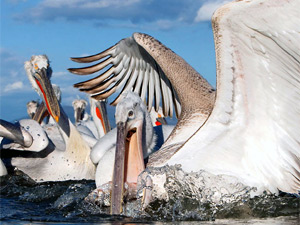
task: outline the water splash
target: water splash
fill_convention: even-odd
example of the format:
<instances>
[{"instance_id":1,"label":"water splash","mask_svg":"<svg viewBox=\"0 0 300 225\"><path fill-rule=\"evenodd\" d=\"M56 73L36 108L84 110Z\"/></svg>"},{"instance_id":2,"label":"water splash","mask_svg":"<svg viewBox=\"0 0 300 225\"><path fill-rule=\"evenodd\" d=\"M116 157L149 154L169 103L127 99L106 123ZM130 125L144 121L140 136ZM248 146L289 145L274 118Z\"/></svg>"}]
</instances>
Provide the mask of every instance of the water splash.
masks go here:
<instances>
[{"instance_id":1,"label":"water splash","mask_svg":"<svg viewBox=\"0 0 300 225\"><path fill-rule=\"evenodd\" d=\"M157 221L210 220L230 218L232 222L237 221L231 219L252 219L284 216L285 218L292 217L294 222L300 216L300 199L290 195L284 194L277 196L265 194L260 196L251 197L251 192L256 190L242 184L231 178L220 176L215 176L204 171L196 173L186 173L178 166L158 168L148 168L140 175L138 199L126 202L124 206L124 216L109 216L109 207L101 207L84 200L95 187L94 181L77 181L55 182L36 183L25 175L17 171L12 175L0 178L0 221L12 221L16 220L31 221L74 222L125 222L142 222ZM153 178L152 201L142 211L142 192L146 184L147 176ZM156 185L159 178L162 185Z\"/></svg>"},{"instance_id":2,"label":"water splash","mask_svg":"<svg viewBox=\"0 0 300 225\"><path fill-rule=\"evenodd\" d=\"M140 176L139 185L139 195L138 204L131 207L135 207L142 204L142 193L145 189L147 176L153 180L152 195L152 202L142 211L136 209L132 215L132 210L127 210L127 215L136 217L140 215L157 220L211 220L229 218L235 218L242 219L287 216L300 216L300 199L290 195L281 193L279 196L272 195L265 193L259 196L255 196L257 189L247 186L240 182L236 178L225 175L214 175L208 172L203 171L188 173L184 172L179 165L174 166L166 166L159 168L147 168ZM132 206L127 203L127 208Z\"/></svg>"}]
</instances>

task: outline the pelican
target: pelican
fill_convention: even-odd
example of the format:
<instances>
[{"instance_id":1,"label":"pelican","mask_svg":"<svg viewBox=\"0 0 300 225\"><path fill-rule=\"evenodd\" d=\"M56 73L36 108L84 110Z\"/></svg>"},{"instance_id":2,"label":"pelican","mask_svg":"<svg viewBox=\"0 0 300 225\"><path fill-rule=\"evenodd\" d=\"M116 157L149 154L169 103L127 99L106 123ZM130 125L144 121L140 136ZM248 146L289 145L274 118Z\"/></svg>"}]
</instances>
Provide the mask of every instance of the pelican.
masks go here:
<instances>
[{"instance_id":1,"label":"pelican","mask_svg":"<svg viewBox=\"0 0 300 225\"><path fill-rule=\"evenodd\" d=\"M132 37L124 39L104 52L92 56L71 59L78 62L90 62L101 60L98 64L80 69L70 69L71 72L78 74L90 74L111 65L108 69L99 76L87 81L75 84L81 90L91 94L95 99L104 99L123 87L121 92L130 89L145 97L148 88L148 106L151 106L154 97L156 105L162 95L164 113L171 116L173 105L177 113L181 112L177 126L159 151L150 157L148 166L158 166L180 164L186 172L204 170L216 174L225 174L235 176L246 185L257 188L259 193L266 191L277 194L279 190L290 193L297 193L300 189L300 106L299 102L300 96L300 2L296 0L287 1L283 0L243 0L226 4L215 12L212 19L216 54L217 76L217 88L216 93L206 81L180 57L151 36L135 32ZM119 101L118 96L113 104Z\"/></svg>"},{"instance_id":2,"label":"pelican","mask_svg":"<svg viewBox=\"0 0 300 225\"><path fill-rule=\"evenodd\" d=\"M31 100L33 101L30 101L26 104L27 108L27 112L30 118L32 119L34 116L38 108L39 104L39 102L37 101Z\"/></svg>"},{"instance_id":3,"label":"pelican","mask_svg":"<svg viewBox=\"0 0 300 225\"><path fill-rule=\"evenodd\" d=\"M59 86L55 84L52 84L52 87L55 95L59 103L61 103L61 98L62 100L61 95L62 95L61 90ZM45 111L48 112L47 114L48 114L46 118L45 124L50 124L55 125L57 124L53 117L50 116L50 115L45 106L43 107L47 110Z\"/></svg>"},{"instance_id":4,"label":"pelican","mask_svg":"<svg viewBox=\"0 0 300 225\"><path fill-rule=\"evenodd\" d=\"M90 111L94 122L97 129L98 138L100 138L107 134L111 129L111 125L110 125L107 113L106 102L106 100L100 100L98 101L90 97L89 96L90 104Z\"/></svg>"},{"instance_id":5,"label":"pelican","mask_svg":"<svg viewBox=\"0 0 300 225\"><path fill-rule=\"evenodd\" d=\"M51 117L50 116L49 111L48 113L47 108L45 105L43 101L42 101L38 106L36 110L35 109L35 113L32 118L37 121L43 126L48 125L56 125L56 124L55 120ZM52 84L52 87L56 97L59 103L61 103L61 91L59 86L55 84ZM45 118L45 123L44 121Z\"/></svg>"},{"instance_id":6,"label":"pelican","mask_svg":"<svg viewBox=\"0 0 300 225\"><path fill-rule=\"evenodd\" d=\"M152 107L149 113L150 113L150 116L152 123L153 128L155 133L157 137L156 144L154 148L155 152L156 151L160 148L170 135L173 130L175 126L173 125L169 125L166 119L163 115L162 107L159 107L157 113L154 107Z\"/></svg>"},{"instance_id":7,"label":"pelican","mask_svg":"<svg viewBox=\"0 0 300 225\"><path fill-rule=\"evenodd\" d=\"M89 145L92 148L97 141L97 130L94 123L90 120L90 116L87 114L85 110L88 102L82 99L75 99L72 103L72 105L74 109L74 114L75 124L77 129L84 139Z\"/></svg>"},{"instance_id":8,"label":"pelican","mask_svg":"<svg viewBox=\"0 0 300 225\"><path fill-rule=\"evenodd\" d=\"M111 128L107 114L106 105L106 101L98 101L94 99L90 98L90 110L93 121L91 123L90 121L87 113L85 113L85 110L87 103L86 101L82 99L73 101L74 112L75 117L75 121L78 120L77 125L81 125L86 126L91 130L93 136L97 139L98 139L102 137L108 132L112 129ZM76 115L82 115L80 116L84 118L80 121L77 117L79 117Z\"/></svg>"},{"instance_id":9,"label":"pelican","mask_svg":"<svg viewBox=\"0 0 300 225\"><path fill-rule=\"evenodd\" d=\"M88 144L90 148L94 147L98 140L111 130L106 108L106 101L97 101L93 99L90 99L92 121L90 116L85 112L85 110L87 103L84 99L77 99L73 101L74 113L75 120L77 129L80 133L82 137ZM85 118L81 121L80 118Z\"/></svg>"},{"instance_id":10,"label":"pelican","mask_svg":"<svg viewBox=\"0 0 300 225\"><path fill-rule=\"evenodd\" d=\"M72 103L72 105L74 109L74 114L75 124L78 131L82 134L86 135L91 136L91 138L95 139L97 138L96 133L97 131L95 126L93 122L91 120L90 122L90 117L86 112L87 101L83 99L75 99ZM95 142L96 142L96 140L92 141Z\"/></svg>"},{"instance_id":11,"label":"pelican","mask_svg":"<svg viewBox=\"0 0 300 225\"><path fill-rule=\"evenodd\" d=\"M5 165L1 159L0 160L0 177L3 176L7 175L8 173Z\"/></svg>"},{"instance_id":12,"label":"pelican","mask_svg":"<svg viewBox=\"0 0 300 225\"><path fill-rule=\"evenodd\" d=\"M38 152L41 151L47 147L49 143L48 137L40 125L35 121L31 119L23 119L14 124L4 120L0 120L0 135L1 139L0 144L0 150L6 149L22 151ZM0 158L0 176L6 175L7 171L5 165Z\"/></svg>"},{"instance_id":13,"label":"pelican","mask_svg":"<svg viewBox=\"0 0 300 225\"><path fill-rule=\"evenodd\" d=\"M25 67L29 80L34 88L43 100L49 113L56 122L63 138L64 143L58 143L53 139L50 140L56 145L51 144L44 150L35 154L29 154L26 159L22 158L12 158L12 164L38 182L47 181L79 180L84 179L94 179L95 171L95 167L90 158L90 149L66 115L59 103L56 97L50 82L51 70L47 56L43 55L38 56L32 56L30 61L25 62Z\"/></svg>"},{"instance_id":14,"label":"pelican","mask_svg":"<svg viewBox=\"0 0 300 225\"><path fill-rule=\"evenodd\" d=\"M83 99L75 99L72 103L72 105L74 109L74 115L75 123L79 123L81 121L87 121L89 119L89 115L86 112L87 101Z\"/></svg>"},{"instance_id":15,"label":"pelican","mask_svg":"<svg viewBox=\"0 0 300 225\"><path fill-rule=\"evenodd\" d=\"M125 181L128 191L128 195L135 197L137 179L138 175L144 170L145 166L144 160L152 153L155 151L155 147L158 138L163 138L163 136L158 137L154 131L151 118L143 101L136 93L132 92L122 94L122 100L117 105L115 115L117 127L109 132L98 141L91 151L91 159L97 166L95 178L97 188L96 191L96 195L100 194L107 185L109 183L118 176L123 177L118 180ZM114 162L116 157L118 157L118 151L121 147L124 151L122 157L115 160L121 160L123 164L121 173L113 175L114 169ZM170 127L163 130L164 137L168 137L170 133ZM115 194L111 194L112 198ZM121 184L123 187L123 182Z\"/></svg>"}]
</instances>

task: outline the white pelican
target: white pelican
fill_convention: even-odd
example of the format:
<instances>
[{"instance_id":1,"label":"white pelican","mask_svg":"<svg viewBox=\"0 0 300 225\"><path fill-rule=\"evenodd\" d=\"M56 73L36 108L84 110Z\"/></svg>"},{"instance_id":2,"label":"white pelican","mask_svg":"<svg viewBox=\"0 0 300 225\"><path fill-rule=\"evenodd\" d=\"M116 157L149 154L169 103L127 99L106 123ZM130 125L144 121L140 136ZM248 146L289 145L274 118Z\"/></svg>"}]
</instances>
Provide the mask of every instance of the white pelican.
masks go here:
<instances>
[{"instance_id":1,"label":"white pelican","mask_svg":"<svg viewBox=\"0 0 300 225\"><path fill-rule=\"evenodd\" d=\"M75 123L79 123L81 121L85 121L89 119L89 115L86 112L87 101L83 99L75 99L74 101L73 99L72 105L74 109L74 115Z\"/></svg>"},{"instance_id":2,"label":"white pelican","mask_svg":"<svg viewBox=\"0 0 300 225\"><path fill-rule=\"evenodd\" d=\"M109 122L106 105L106 100L102 100L98 101L90 97L89 96L90 104L90 111L94 122L97 129L98 137L99 138L103 137L106 134L111 130L111 126Z\"/></svg>"},{"instance_id":3,"label":"white pelican","mask_svg":"<svg viewBox=\"0 0 300 225\"><path fill-rule=\"evenodd\" d=\"M79 132L80 133L85 136L89 136L93 139L93 145L88 145L91 147L96 143L97 139L97 130L95 125L90 119L90 117L86 111L87 101L83 99L75 99L72 103L72 105L74 109L74 116L76 128ZM86 140L87 143L91 142L90 140Z\"/></svg>"},{"instance_id":4,"label":"white pelican","mask_svg":"<svg viewBox=\"0 0 300 225\"><path fill-rule=\"evenodd\" d=\"M38 106L33 117L32 118L37 121L43 126L48 125L56 125L56 124L55 120L51 117L50 116L49 111L48 113L47 108L45 105L43 101L38 105ZM61 91L59 86L55 84L52 84L52 87L55 95L59 103L61 103Z\"/></svg>"},{"instance_id":5,"label":"white pelican","mask_svg":"<svg viewBox=\"0 0 300 225\"><path fill-rule=\"evenodd\" d=\"M35 154L29 154L26 159L22 158L12 158L12 164L38 182L45 181L58 181L69 180L94 179L95 171L95 167L90 158L90 149L68 118L57 100L50 82L51 71L48 59L45 55L33 56L30 61L25 62L25 69L29 79L33 87L44 101L50 115L54 118L57 123L65 144L56 145L55 140L52 140L56 146L50 145L44 150Z\"/></svg>"},{"instance_id":6,"label":"white pelican","mask_svg":"<svg viewBox=\"0 0 300 225\"><path fill-rule=\"evenodd\" d=\"M154 148L155 152L156 151L160 148L170 135L173 130L175 126L173 125L169 125L166 119L163 115L162 107L159 107L158 111L156 112L154 107L152 107L149 113L150 113L150 116L152 123L153 128L155 133L157 137L156 144Z\"/></svg>"},{"instance_id":7,"label":"white pelican","mask_svg":"<svg viewBox=\"0 0 300 225\"><path fill-rule=\"evenodd\" d=\"M129 92L123 94L123 98L117 105L115 115L117 128L112 130L102 137L93 148L91 154L91 159L93 163L98 164L95 177L97 188L101 191L113 178L114 164L116 154L120 153L120 148L124 150L122 158L118 158L123 164L120 174L114 175L114 177L121 176L121 187L124 181L128 186L128 194L131 196L135 196L136 190L137 177L145 168L144 160L153 152L158 138L163 138L163 136L157 137L152 124L153 123L145 105L140 97L135 93ZM169 129L169 133L165 130L164 136L168 137L171 130Z\"/></svg>"},{"instance_id":8,"label":"white pelican","mask_svg":"<svg viewBox=\"0 0 300 225\"><path fill-rule=\"evenodd\" d=\"M107 114L106 103L106 101L100 100L102 101L98 101L94 99L90 98L90 112L92 116L92 122L91 124L89 119L90 119L89 115L85 112L85 110L87 103L86 101L82 99L78 100L78 99L73 101L73 102L75 121L78 120L77 125L81 125L86 126L92 131L94 137L98 139L102 137L108 132L112 129L111 128ZM80 114L83 119L80 120L76 117L80 117Z\"/></svg>"},{"instance_id":9,"label":"white pelican","mask_svg":"<svg viewBox=\"0 0 300 225\"><path fill-rule=\"evenodd\" d=\"M52 84L52 87L55 95L59 103L61 103L61 97L62 95L61 90L59 86L55 84ZM46 111L48 114L46 118L45 124L50 124L55 125L57 124L53 117L51 117L45 106L44 106L46 110Z\"/></svg>"},{"instance_id":10,"label":"white pelican","mask_svg":"<svg viewBox=\"0 0 300 225\"><path fill-rule=\"evenodd\" d=\"M154 127L160 125L164 125L162 124L166 125L167 123L166 119L162 116L164 115L161 107L160 106L157 112L156 111L154 107L152 107L150 111L150 115L152 122L152 123Z\"/></svg>"},{"instance_id":11,"label":"white pelican","mask_svg":"<svg viewBox=\"0 0 300 225\"><path fill-rule=\"evenodd\" d=\"M92 121L90 116L85 112L85 110L87 103L84 99L75 99L72 104L74 108L74 115L77 129L80 133L83 138L88 144L91 149L95 145L98 140L111 130L106 108L106 101L98 101L90 98ZM80 118L84 118L81 121Z\"/></svg>"},{"instance_id":12,"label":"white pelican","mask_svg":"<svg viewBox=\"0 0 300 225\"><path fill-rule=\"evenodd\" d=\"M23 119L14 124L0 119L0 138L1 136L0 145L0 150L5 149L24 151L38 152L44 149L48 146L49 142L48 138L46 134L40 125L35 121L31 119ZM1 159L0 158L0 176L8 174L6 168Z\"/></svg>"},{"instance_id":13,"label":"white pelican","mask_svg":"<svg viewBox=\"0 0 300 225\"><path fill-rule=\"evenodd\" d=\"M96 78L74 85L98 99L106 98L118 89L124 86L123 90L132 89L144 96L148 88L148 102L151 107L154 91L157 103L161 95L163 99L163 107L166 114L172 114L172 106L178 109L178 100L181 104L181 113L177 126L162 148L150 158L149 165L154 166L181 164L185 172L205 170L214 174L227 174L239 178L244 184L258 189L258 194L265 190L276 194L279 190L290 193L297 193L300 189L300 47L300 0L243 0L230 3L218 9L214 14L212 20L216 53L217 75L217 88L215 102L212 87L180 57L153 38L145 34L134 33L132 37L122 40L114 46L103 52L93 56L72 59L79 62L90 62L109 56L96 65L80 69L70 69L71 73L86 74L95 72L111 64L109 69Z\"/></svg>"},{"instance_id":14,"label":"white pelican","mask_svg":"<svg viewBox=\"0 0 300 225\"><path fill-rule=\"evenodd\" d=\"M3 176L7 175L8 173L5 165L1 159L0 160L0 177Z\"/></svg>"},{"instance_id":15,"label":"white pelican","mask_svg":"<svg viewBox=\"0 0 300 225\"><path fill-rule=\"evenodd\" d=\"M32 119L34 116L38 108L39 104L39 102L34 100L30 101L26 104L27 108L27 112L30 118Z\"/></svg>"}]
</instances>

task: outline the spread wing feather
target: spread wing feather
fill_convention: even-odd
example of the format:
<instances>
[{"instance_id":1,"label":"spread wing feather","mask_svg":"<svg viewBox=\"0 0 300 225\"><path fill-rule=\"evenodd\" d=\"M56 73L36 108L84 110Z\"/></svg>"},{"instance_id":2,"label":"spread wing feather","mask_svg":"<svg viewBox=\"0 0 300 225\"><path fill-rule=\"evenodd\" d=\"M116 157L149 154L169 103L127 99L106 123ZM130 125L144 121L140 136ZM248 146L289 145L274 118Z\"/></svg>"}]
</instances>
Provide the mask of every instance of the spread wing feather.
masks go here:
<instances>
[{"instance_id":1,"label":"spread wing feather","mask_svg":"<svg viewBox=\"0 0 300 225\"><path fill-rule=\"evenodd\" d=\"M153 103L158 111L161 100L164 116L173 116L173 108L175 107L176 116L178 117L181 110L177 95L171 83L155 60L151 57L143 47L138 45L132 36L120 41L120 42L101 53L90 56L78 58L71 58L73 61L81 63L89 63L99 61L101 61L91 66L80 68L72 68L68 70L74 74L83 75L93 74L100 71L101 74L88 80L75 84L74 87L79 88L79 90L87 93L97 100L104 99L116 92L120 92L118 96L112 101L111 105L116 105L120 100L123 92L132 91L138 93L151 111Z\"/></svg>"},{"instance_id":2,"label":"spread wing feather","mask_svg":"<svg viewBox=\"0 0 300 225\"><path fill-rule=\"evenodd\" d=\"M172 163L180 163L185 166L187 170L194 170L205 169L244 177L244 181L251 179L248 184L255 186L255 183L264 184L272 192L279 190L292 193L298 193L300 189L300 25L300 0L258 0L256 1L238 1L230 3L217 10L213 18L213 24L216 47L217 69L217 95L214 108L210 116L204 125L174 157ZM190 156L199 159L199 163L187 164Z\"/></svg>"}]
</instances>

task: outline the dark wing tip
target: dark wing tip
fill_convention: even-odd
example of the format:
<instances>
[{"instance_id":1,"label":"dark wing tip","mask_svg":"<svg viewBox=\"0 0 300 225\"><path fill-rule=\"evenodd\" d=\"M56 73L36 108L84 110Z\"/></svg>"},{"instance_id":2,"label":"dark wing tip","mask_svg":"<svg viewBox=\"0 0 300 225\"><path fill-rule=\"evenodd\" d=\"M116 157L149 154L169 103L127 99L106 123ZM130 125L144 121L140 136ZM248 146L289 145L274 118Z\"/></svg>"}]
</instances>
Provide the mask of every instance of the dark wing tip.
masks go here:
<instances>
[{"instance_id":1,"label":"dark wing tip","mask_svg":"<svg viewBox=\"0 0 300 225\"><path fill-rule=\"evenodd\" d=\"M78 83L72 85L74 86L72 87L76 88L80 88L82 86Z\"/></svg>"},{"instance_id":2,"label":"dark wing tip","mask_svg":"<svg viewBox=\"0 0 300 225\"><path fill-rule=\"evenodd\" d=\"M89 68L85 67L86 68L68 68L68 71L71 73L78 75L90 75L92 73L90 69L89 71Z\"/></svg>"},{"instance_id":3,"label":"dark wing tip","mask_svg":"<svg viewBox=\"0 0 300 225\"><path fill-rule=\"evenodd\" d=\"M93 55L81 57L70 57L71 60L75 62L82 63L88 63L96 61L108 56L112 54L112 53L116 47L116 45L113 46L105 50L104 51Z\"/></svg>"},{"instance_id":4,"label":"dark wing tip","mask_svg":"<svg viewBox=\"0 0 300 225\"><path fill-rule=\"evenodd\" d=\"M70 61L71 59L72 61L80 63L85 62L84 57L70 57Z\"/></svg>"},{"instance_id":5,"label":"dark wing tip","mask_svg":"<svg viewBox=\"0 0 300 225\"><path fill-rule=\"evenodd\" d=\"M79 75L79 74L76 68L69 68L67 69L70 73L77 74Z\"/></svg>"}]
</instances>

